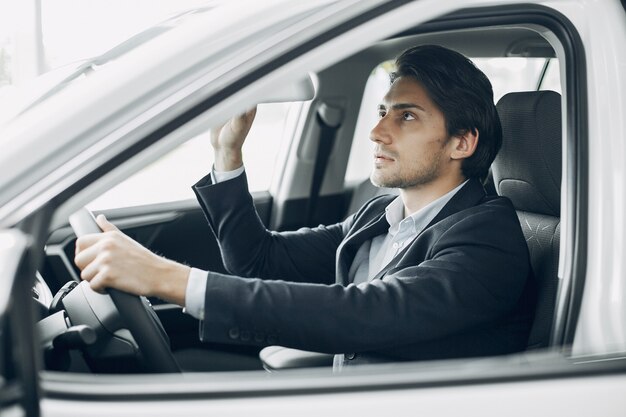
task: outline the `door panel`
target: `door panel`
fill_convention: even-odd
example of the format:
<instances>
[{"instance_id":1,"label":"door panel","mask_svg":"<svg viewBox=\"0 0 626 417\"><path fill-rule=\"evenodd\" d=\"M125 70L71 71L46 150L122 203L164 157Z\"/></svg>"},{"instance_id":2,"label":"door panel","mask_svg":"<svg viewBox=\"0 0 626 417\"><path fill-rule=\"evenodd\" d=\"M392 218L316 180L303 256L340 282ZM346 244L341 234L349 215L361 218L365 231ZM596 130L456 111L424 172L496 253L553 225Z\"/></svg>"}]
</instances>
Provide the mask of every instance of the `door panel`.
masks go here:
<instances>
[{"instance_id":1,"label":"door panel","mask_svg":"<svg viewBox=\"0 0 626 417\"><path fill-rule=\"evenodd\" d=\"M167 258L199 268L219 272L225 272L216 240L197 202L192 200L101 211L94 214L103 214L126 234L151 250ZM54 293L68 280L78 278L78 271L73 263L75 237L70 227L65 226L50 233L47 243L47 257L42 274ZM262 221L267 225L272 207L272 199L268 192L253 193L255 206Z\"/></svg>"}]
</instances>

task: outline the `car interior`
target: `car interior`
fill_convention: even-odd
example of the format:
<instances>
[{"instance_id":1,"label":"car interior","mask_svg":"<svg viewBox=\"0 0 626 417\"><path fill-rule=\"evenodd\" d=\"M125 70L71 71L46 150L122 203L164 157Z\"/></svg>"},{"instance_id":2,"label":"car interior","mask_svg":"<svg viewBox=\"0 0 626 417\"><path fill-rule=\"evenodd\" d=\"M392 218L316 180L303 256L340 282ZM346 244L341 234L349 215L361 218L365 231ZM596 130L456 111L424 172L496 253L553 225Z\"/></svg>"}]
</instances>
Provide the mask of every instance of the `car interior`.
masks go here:
<instances>
[{"instance_id":1,"label":"car interior","mask_svg":"<svg viewBox=\"0 0 626 417\"><path fill-rule=\"evenodd\" d=\"M503 125L503 146L484 185L487 191L508 197L514 204L529 248L539 296L535 320L528 343L529 350L550 348L562 343L554 337L556 303L559 293L559 276L562 151L562 94L566 69L549 30L531 25L496 25L451 29L434 23L420 26L379 42L351 56L346 57L313 74L315 97L311 100L295 102L300 93L286 94L274 101L295 101L289 105L299 110L298 121L282 140L269 187L252 193L260 217L269 229L282 231L320 224L331 224L342 220L373 196L398 191L374 187L367 178L371 160L368 131L376 117L376 106L393 58L408 47L423 44L438 44L458 51L471 58L485 71L497 90L497 108ZM128 312L121 319L107 315L87 318L86 304L93 309L102 302L80 292L79 272L73 263L76 232L68 222L49 231L44 258L32 296L38 310L40 335L45 370L84 373L140 373L153 371L125 322L132 321L138 313ZM290 368L331 366L332 356L274 346L235 344L208 344L199 342L197 320L184 313L181 308L152 298L135 307L147 311L170 349L180 370L187 372L201 371L278 370ZM197 202L191 198L124 207L120 205L93 211L102 213L128 235L150 249L168 258L200 268L225 273L217 243ZM368 90L378 77L384 83L378 90ZM189 188L193 183L179 183L178 187ZM205 168L208 174L212 162L207 160Z\"/></svg>"}]
</instances>

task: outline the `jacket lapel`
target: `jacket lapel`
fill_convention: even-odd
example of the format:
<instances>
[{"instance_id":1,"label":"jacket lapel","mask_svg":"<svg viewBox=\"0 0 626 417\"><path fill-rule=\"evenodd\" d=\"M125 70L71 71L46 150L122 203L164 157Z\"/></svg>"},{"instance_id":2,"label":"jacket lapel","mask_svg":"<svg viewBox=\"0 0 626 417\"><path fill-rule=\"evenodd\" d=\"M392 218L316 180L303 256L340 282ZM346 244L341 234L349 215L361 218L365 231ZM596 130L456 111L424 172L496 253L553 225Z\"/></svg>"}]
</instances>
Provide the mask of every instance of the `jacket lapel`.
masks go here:
<instances>
[{"instance_id":1,"label":"jacket lapel","mask_svg":"<svg viewBox=\"0 0 626 417\"><path fill-rule=\"evenodd\" d=\"M433 219L413 240L410 244L406 245L404 249L397 254L372 280L379 279L383 277L389 270L396 265L398 260L408 251L423 232L440 221L450 216L463 210L474 206L478 204L484 199L486 194L484 188L478 179L470 179L450 200Z\"/></svg>"},{"instance_id":2,"label":"jacket lapel","mask_svg":"<svg viewBox=\"0 0 626 417\"><path fill-rule=\"evenodd\" d=\"M374 238L374 237L387 232L389 227L389 224L386 219L384 210L362 227L357 227L354 233L349 233L338 249L336 265L336 282L345 285L349 285L349 270L358 249L363 243Z\"/></svg>"},{"instance_id":3,"label":"jacket lapel","mask_svg":"<svg viewBox=\"0 0 626 417\"><path fill-rule=\"evenodd\" d=\"M484 188L478 179L470 179L450 200L433 219L424 229L425 230L445 218L460 211L474 206L481 202L484 199L486 194Z\"/></svg>"}]
</instances>

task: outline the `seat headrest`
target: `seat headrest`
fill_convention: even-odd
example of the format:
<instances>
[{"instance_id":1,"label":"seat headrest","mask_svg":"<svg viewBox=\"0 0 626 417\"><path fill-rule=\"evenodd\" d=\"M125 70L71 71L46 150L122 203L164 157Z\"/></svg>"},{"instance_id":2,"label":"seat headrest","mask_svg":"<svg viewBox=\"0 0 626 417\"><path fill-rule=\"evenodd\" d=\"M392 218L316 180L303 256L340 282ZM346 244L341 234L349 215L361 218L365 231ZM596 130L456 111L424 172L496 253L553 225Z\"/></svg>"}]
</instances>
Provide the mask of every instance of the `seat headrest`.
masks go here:
<instances>
[{"instance_id":1,"label":"seat headrest","mask_svg":"<svg viewBox=\"0 0 626 417\"><path fill-rule=\"evenodd\" d=\"M558 93L551 91L536 91L532 92L510 93L502 97L496 106L501 120L503 132L502 147L492 166L494 182L498 194L509 198L517 210L560 217L561 163L561 98Z\"/></svg>"}]
</instances>

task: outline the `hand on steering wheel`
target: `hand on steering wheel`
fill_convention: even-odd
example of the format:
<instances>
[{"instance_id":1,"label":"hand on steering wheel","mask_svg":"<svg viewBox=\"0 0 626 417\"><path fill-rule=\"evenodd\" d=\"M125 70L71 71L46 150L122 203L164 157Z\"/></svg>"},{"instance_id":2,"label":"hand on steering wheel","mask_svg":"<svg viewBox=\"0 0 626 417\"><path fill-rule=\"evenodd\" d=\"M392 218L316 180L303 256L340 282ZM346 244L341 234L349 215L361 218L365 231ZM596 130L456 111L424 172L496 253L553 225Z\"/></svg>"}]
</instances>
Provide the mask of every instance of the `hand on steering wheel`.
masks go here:
<instances>
[{"instance_id":1,"label":"hand on steering wheel","mask_svg":"<svg viewBox=\"0 0 626 417\"><path fill-rule=\"evenodd\" d=\"M82 257L77 247L76 263L82 270L87 272L89 279L98 279L96 290L106 289L137 344L144 360L144 365L147 371L156 372L181 372L171 352L165 331L146 298L115 289L109 287L112 286L128 288L136 292L138 287L131 284L123 285L123 277L117 277L117 280L111 279L111 272L107 267L112 260L107 259L99 264L94 264L94 260L98 255L94 256L87 252ZM91 235L103 233L101 229L93 215L88 209L84 208L70 216L70 223L77 236L89 240ZM88 247L93 252L102 248L92 244ZM104 257L111 256L105 252ZM105 242L104 247L111 244ZM121 231L115 232L121 235ZM87 270L91 266L93 270ZM124 235L125 239L131 240ZM136 245L141 246L132 240ZM144 247L140 248L147 251Z\"/></svg>"}]
</instances>

